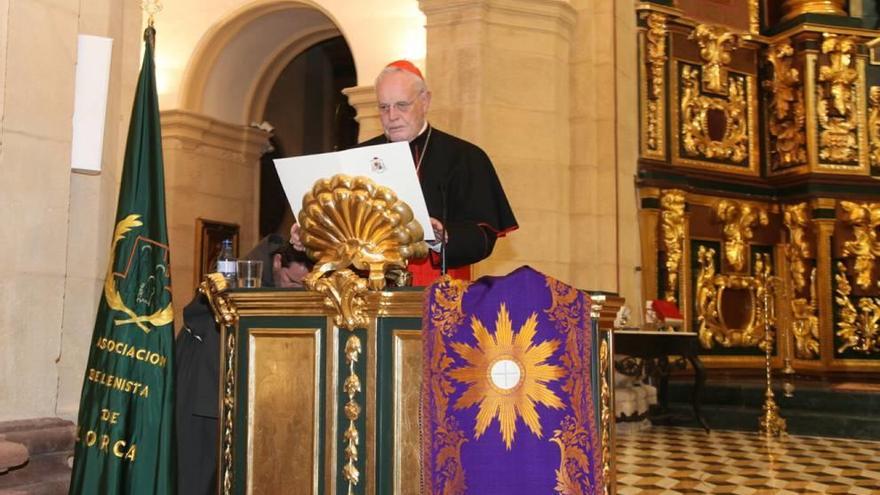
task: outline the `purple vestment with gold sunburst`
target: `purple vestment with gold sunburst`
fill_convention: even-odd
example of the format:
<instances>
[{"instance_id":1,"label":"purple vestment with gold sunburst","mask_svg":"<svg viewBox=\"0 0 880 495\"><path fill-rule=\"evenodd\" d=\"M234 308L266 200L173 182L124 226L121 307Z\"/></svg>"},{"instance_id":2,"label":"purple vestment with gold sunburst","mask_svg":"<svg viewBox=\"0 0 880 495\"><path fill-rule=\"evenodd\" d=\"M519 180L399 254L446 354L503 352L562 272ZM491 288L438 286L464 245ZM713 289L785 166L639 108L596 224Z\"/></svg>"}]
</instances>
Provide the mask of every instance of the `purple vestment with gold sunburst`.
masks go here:
<instances>
[{"instance_id":1,"label":"purple vestment with gold sunburst","mask_svg":"<svg viewBox=\"0 0 880 495\"><path fill-rule=\"evenodd\" d=\"M466 494L591 494L604 492L600 443L591 383L592 347L588 297L580 291L525 266L504 277L484 277L472 283L446 278L428 288L423 334L422 439L423 493L451 495Z\"/></svg>"}]
</instances>

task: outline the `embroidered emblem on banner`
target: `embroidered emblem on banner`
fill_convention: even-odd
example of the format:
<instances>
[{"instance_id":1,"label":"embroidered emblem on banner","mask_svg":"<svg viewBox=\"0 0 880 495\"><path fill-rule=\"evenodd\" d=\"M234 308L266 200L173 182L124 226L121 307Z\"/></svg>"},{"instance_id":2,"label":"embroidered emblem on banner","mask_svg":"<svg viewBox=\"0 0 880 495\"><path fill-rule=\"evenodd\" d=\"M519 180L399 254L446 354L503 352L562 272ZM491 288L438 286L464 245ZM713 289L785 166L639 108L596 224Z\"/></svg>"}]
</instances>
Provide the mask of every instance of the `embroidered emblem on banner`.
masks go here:
<instances>
[{"instance_id":1,"label":"embroidered emblem on banner","mask_svg":"<svg viewBox=\"0 0 880 495\"><path fill-rule=\"evenodd\" d=\"M154 259L167 260L167 246L140 236L133 243L123 273L113 272L115 258L110 260L104 286L104 295L110 309L126 314L129 318L113 320L115 325L135 324L147 334L155 327L159 327L169 324L173 321L173 312L170 297L162 297L162 292L169 290L169 274L166 260L155 264ZM117 224L114 232L111 250L115 257L118 244L125 239L127 234L134 228L142 226L139 215L133 214L127 216ZM128 274L137 269L142 276L146 269L147 276L132 277L131 281L136 281L137 287L124 287L123 292L128 295L132 295L134 299L132 306L151 309L156 308L152 313L140 315L127 304L118 287L116 279L120 278L123 285L129 280ZM165 307L156 307L162 300L169 301ZM158 256L153 252L156 248L164 251ZM146 262L149 266L138 266Z\"/></svg>"}]
</instances>

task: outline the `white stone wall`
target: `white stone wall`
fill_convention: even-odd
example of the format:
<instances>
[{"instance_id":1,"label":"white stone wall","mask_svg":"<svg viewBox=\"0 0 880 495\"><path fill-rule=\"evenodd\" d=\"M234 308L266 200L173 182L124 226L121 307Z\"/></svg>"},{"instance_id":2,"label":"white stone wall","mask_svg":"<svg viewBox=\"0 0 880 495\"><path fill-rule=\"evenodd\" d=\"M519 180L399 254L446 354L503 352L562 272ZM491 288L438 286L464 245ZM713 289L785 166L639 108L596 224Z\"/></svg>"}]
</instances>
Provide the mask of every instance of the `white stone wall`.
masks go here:
<instances>
[{"instance_id":1,"label":"white stone wall","mask_svg":"<svg viewBox=\"0 0 880 495\"><path fill-rule=\"evenodd\" d=\"M137 3L110 0L32 0L28 1L2 0L0 4L0 165L0 252L4 253L5 268L0 287L0 420L41 416L75 417L101 283L107 261L123 148L140 56L141 15ZM77 34L90 34L114 38L102 175L95 176L76 175L69 171Z\"/></svg>"}]
</instances>

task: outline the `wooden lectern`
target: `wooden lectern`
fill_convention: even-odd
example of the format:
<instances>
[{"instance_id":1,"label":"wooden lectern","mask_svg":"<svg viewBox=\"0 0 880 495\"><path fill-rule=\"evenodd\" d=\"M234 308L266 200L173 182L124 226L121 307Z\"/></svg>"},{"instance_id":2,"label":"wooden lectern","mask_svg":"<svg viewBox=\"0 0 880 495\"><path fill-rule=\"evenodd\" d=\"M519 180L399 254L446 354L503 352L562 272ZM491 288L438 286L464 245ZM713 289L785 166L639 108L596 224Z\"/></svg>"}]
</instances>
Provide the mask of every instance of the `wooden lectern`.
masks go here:
<instances>
[{"instance_id":1,"label":"wooden lectern","mask_svg":"<svg viewBox=\"0 0 880 495\"><path fill-rule=\"evenodd\" d=\"M211 274L202 284L222 331L219 477L221 494L420 494L420 401L422 366L421 324L424 296L423 288L384 288L388 273L405 270L407 258L425 254L421 231L405 204L397 201L392 192L361 179L339 176L318 183L304 199L304 210L299 219L308 253L317 263L305 282L309 289L228 289L219 274ZM602 348L594 368L596 400L600 402L604 462L608 484L613 488L612 453L611 349L606 331L621 300L603 297L593 303L594 342ZM357 224L338 226L346 219L357 219Z\"/></svg>"}]
</instances>

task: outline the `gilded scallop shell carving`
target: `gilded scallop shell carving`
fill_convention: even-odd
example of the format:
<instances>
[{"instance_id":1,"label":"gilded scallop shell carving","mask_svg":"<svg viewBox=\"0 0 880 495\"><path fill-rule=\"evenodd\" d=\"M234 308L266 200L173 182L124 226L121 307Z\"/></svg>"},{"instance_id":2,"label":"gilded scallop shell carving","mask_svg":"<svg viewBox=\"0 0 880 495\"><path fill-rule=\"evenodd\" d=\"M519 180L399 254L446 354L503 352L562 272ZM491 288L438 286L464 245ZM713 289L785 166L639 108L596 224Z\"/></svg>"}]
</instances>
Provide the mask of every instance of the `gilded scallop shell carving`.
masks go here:
<instances>
[{"instance_id":1,"label":"gilded scallop shell carving","mask_svg":"<svg viewBox=\"0 0 880 495\"><path fill-rule=\"evenodd\" d=\"M424 231L407 204L399 200L394 192L388 188L378 185L368 178L337 175L331 178L318 180L304 198L298 220L301 227L301 238L309 257L317 262L315 267L305 280L306 286L311 287L326 273L351 267L369 272L370 288L381 289L385 284L385 272L391 269L405 269L410 258L424 258L427 254L427 246L423 240Z\"/></svg>"}]
</instances>

